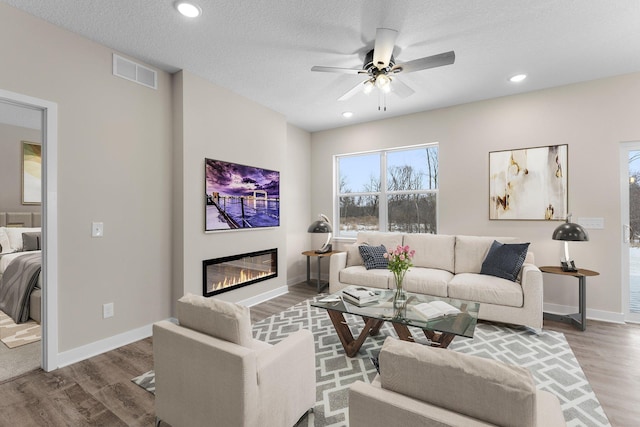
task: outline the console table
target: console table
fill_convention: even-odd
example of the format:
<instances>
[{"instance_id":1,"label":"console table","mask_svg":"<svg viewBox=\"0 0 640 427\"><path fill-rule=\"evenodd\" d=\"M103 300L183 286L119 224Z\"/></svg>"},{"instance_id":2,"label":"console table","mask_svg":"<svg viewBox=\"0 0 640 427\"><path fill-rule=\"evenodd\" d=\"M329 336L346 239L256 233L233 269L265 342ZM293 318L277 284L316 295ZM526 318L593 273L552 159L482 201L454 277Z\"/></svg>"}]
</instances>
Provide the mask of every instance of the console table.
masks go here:
<instances>
[{"instance_id":1,"label":"console table","mask_svg":"<svg viewBox=\"0 0 640 427\"><path fill-rule=\"evenodd\" d=\"M561 315L550 313L543 313L543 317L546 319L568 323L572 324L579 329L583 331L586 330L586 277L599 275L599 273L595 271L584 269L579 269L574 272L563 271L559 266L544 266L539 268L542 272L550 274L559 275L572 276L578 278L579 288L579 313Z\"/></svg>"},{"instance_id":2,"label":"console table","mask_svg":"<svg viewBox=\"0 0 640 427\"><path fill-rule=\"evenodd\" d=\"M322 258L326 257L330 257L332 254L342 252L340 251L333 251L325 253L317 253L313 250L311 250L302 252L302 255L306 256L306 276L307 283L311 283L310 272L311 267L310 262L311 257L317 257L317 268L318 272L317 281L316 285L318 294L324 287L328 286L328 282L323 284L322 284L320 279L321 275L321 262Z\"/></svg>"}]
</instances>

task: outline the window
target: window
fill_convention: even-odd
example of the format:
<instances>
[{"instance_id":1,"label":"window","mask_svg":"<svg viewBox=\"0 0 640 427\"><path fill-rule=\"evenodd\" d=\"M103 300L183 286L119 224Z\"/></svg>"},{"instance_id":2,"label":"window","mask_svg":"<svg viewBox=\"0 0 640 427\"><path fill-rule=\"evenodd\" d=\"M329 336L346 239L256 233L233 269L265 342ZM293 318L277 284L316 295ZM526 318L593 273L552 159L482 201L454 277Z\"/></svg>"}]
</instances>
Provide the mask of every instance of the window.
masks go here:
<instances>
[{"instance_id":1,"label":"window","mask_svg":"<svg viewBox=\"0 0 640 427\"><path fill-rule=\"evenodd\" d=\"M398 149L336 156L336 208L338 212L337 237L355 237L358 231L385 231L437 233L438 155L438 144L430 144Z\"/></svg>"}]
</instances>

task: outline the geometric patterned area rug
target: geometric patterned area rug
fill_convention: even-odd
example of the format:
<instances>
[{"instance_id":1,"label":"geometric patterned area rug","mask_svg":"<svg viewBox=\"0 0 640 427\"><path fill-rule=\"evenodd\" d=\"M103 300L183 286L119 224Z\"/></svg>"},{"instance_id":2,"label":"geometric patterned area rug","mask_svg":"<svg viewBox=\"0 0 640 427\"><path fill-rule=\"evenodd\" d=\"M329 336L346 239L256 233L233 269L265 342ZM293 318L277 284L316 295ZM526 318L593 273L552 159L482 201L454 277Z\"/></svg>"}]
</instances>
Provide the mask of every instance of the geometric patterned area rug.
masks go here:
<instances>
[{"instance_id":1,"label":"geometric patterned area rug","mask_svg":"<svg viewBox=\"0 0 640 427\"><path fill-rule=\"evenodd\" d=\"M482 322L477 325L473 340L457 336L446 351L456 351L526 367L531 371L538 388L549 391L558 397L568 426L610 426L609 422L567 342L562 333L550 331L537 335L526 329L511 328ZM299 425L312 426L348 426L348 391L350 384L358 380L369 382L375 377L376 371L369 357L377 355L386 336L397 336L393 327L385 323L377 336L367 338L356 357L350 359L346 356L326 311L309 305L308 300L253 325L254 338L274 344L300 328L309 330L314 334L316 357L316 404L313 412L301 421ZM151 392L155 392L154 373L150 371L131 380ZM347 319L352 328L355 337L363 323L361 319ZM425 336L417 329L413 334L417 338Z\"/></svg>"},{"instance_id":2,"label":"geometric patterned area rug","mask_svg":"<svg viewBox=\"0 0 640 427\"><path fill-rule=\"evenodd\" d=\"M14 348L41 340L41 326L33 320L20 324L16 324L11 317L0 310L0 340L9 348Z\"/></svg>"}]
</instances>

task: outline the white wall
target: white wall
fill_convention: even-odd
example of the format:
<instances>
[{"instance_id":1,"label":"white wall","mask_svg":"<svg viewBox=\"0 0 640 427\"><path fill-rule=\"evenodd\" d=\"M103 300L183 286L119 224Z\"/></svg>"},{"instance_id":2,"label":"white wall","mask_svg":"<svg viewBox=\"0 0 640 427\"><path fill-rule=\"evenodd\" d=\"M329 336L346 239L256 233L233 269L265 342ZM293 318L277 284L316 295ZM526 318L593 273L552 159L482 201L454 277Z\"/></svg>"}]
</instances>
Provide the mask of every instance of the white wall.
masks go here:
<instances>
[{"instance_id":1,"label":"white wall","mask_svg":"<svg viewBox=\"0 0 640 427\"><path fill-rule=\"evenodd\" d=\"M58 185L59 275L58 279L59 351L63 352L142 327L170 315L171 249L171 107L170 76L160 71L158 75L158 91L112 76L112 50L54 26L0 2L0 88L54 102L58 104ZM91 221L104 221L104 238L91 238ZM102 304L114 302L115 317L102 320Z\"/></svg>"},{"instance_id":2,"label":"white wall","mask_svg":"<svg viewBox=\"0 0 640 427\"><path fill-rule=\"evenodd\" d=\"M182 128L177 143L182 146L174 161L176 177L182 180L180 188L173 188L177 193L178 209L182 209L182 218L179 225L182 229L181 241L176 244L182 247L182 254L174 257L175 271L182 271L182 277L175 277L174 295L178 296L187 292L202 295L202 260L273 248L278 248L278 277L217 295L221 299L237 302L252 299L261 294L276 291L286 285L287 251L286 225L290 219L289 212L283 207L289 205L292 195L282 183L291 179L287 164L287 125L283 116L218 86L212 84L186 71L181 71L174 78L174 85L183 87L181 100L175 100L174 110L182 110L176 117L176 129ZM274 228L204 233L205 207L204 158L209 158L244 164L274 170L281 171L281 226Z\"/></svg>"},{"instance_id":3,"label":"white wall","mask_svg":"<svg viewBox=\"0 0 640 427\"><path fill-rule=\"evenodd\" d=\"M640 110L640 73L468 104L460 106L326 131L312 134L311 171L312 212L331 212L333 208L331 180L325 179L327 171L332 170L332 156L336 154L433 142L440 142L439 233L504 236L516 236L530 243L538 265L558 265L563 244L550 238L558 222L520 221L489 221L488 216L488 155L490 151L560 144L568 144L569 211L576 217L603 217L605 222L605 230L589 230L590 242L571 244L571 252L578 266L599 271L601 276L589 278L587 303L590 316L621 320L621 232L618 155L620 142L640 139L640 122L636 113ZM577 307L577 280L545 275L545 303Z\"/></svg>"}]
</instances>

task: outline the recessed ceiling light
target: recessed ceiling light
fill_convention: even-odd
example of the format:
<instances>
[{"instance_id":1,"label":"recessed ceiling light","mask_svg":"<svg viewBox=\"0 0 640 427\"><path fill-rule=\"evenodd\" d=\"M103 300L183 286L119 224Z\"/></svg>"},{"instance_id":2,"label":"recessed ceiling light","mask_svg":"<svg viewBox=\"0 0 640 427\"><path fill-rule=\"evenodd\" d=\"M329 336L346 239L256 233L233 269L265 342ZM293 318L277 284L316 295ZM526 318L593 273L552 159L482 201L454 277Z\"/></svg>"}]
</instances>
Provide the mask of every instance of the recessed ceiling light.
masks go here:
<instances>
[{"instance_id":1,"label":"recessed ceiling light","mask_svg":"<svg viewBox=\"0 0 640 427\"><path fill-rule=\"evenodd\" d=\"M342 113L342 116L345 118L351 118L353 116L353 112L347 111L346 111Z\"/></svg>"},{"instance_id":2,"label":"recessed ceiling light","mask_svg":"<svg viewBox=\"0 0 640 427\"><path fill-rule=\"evenodd\" d=\"M518 74L509 78L509 81L516 83L521 82L527 78L527 75L525 74Z\"/></svg>"},{"instance_id":3,"label":"recessed ceiling light","mask_svg":"<svg viewBox=\"0 0 640 427\"><path fill-rule=\"evenodd\" d=\"M195 4L187 2L179 1L174 4L176 8L184 17L194 18L200 16L202 12L201 8Z\"/></svg>"}]
</instances>

